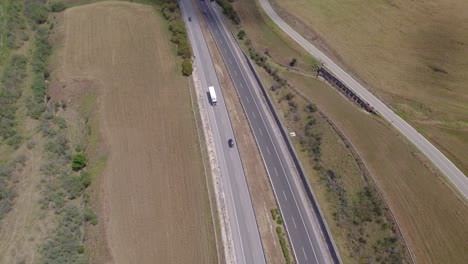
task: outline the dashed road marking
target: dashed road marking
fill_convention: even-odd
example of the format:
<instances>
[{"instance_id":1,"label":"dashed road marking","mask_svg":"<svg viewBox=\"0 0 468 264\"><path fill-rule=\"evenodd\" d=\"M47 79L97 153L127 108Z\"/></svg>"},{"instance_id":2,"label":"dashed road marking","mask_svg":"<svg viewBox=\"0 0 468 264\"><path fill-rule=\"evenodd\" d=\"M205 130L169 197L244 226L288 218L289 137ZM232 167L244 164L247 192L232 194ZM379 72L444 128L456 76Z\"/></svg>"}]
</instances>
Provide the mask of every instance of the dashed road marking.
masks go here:
<instances>
[{"instance_id":1,"label":"dashed road marking","mask_svg":"<svg viewBox=\"0 0 468 264\"><path fill-rule=\"evenodd\" d=\"M286 202L288 200L284 191L283 189L283 194L285 198Z\"/></svg>"},{"instance_id":2,"label":"dashed road marking","mask_svg":"<svg viewBox=\"0 0 468 264\"><path fill-rule=\"evenodd\" d=\"M251 103L250 102L247 96L245 98L247 102L247 103Z\"/></svg>"},{"instance_id":3,"label":"dashed road marking","mask_svg":"<svg viewBox=\"0 0 468 264\"><path fill-rule=\"evenodd\" d=\"M302 247L302 249L306 262L308 260L305 252L304 247Z\"/></svg>"},{"instance_id":4,"label":"dashed road marking","mask_svg":"<svg viewBox=\"0 0 468 264\"><path fill-rule=\"evenodd\" d=\"M296 223L294 217L292 217L292 220L295 228L297 229Z\"/></svg>"},{"instance_id":5,"label":"dashed road marking","mask_svg":"<svg viewBox=\"0 0 468 264\"><path fill-rule=\"evenodd\" d=\"M263 136L263 133L260 127L259 130L259 131L262 136Z\"/></svg>"},{"instance_id":6,"label":"dashed road marking","mask_svg":"<svg viewBox=\"0 0 468 264\"><path fill-rule=\"evenodd\" d=\"M269 150L268 145L266 148L269 155L271 155L270 151Z\"/></svg>"},{"instance_id":7,"label":"dashed road marking","mask_svg":"<svg viewBox=\"0 0 468 264\"><path fill-rule=\"evenodd\" d=\"M252 114L252 115L255 120L256 118L256 117L253 111Z\"/></svg>"},{"instance_id":8,"label":"dashed road marking","mask_svg":"<svg viewBox=\"0 0 468 264\"><path fill-rule=\"evenodd\" d=\"M275 172L278 177L279 175L277 171L276 167L274 167Z\"/></svg>"}]
</instances>

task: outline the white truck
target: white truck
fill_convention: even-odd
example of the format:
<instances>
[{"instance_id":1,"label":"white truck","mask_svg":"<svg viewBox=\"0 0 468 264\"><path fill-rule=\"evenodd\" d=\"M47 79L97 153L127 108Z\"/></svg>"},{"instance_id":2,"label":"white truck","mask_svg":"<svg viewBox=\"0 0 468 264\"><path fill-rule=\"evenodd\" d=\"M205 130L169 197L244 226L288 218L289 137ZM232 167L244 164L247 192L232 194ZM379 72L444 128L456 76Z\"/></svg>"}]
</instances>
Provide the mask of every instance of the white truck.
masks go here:
<instances>
[{"instance_id":1,"label":"white truck","mask_svg":"<svg viewBox=\"0 0 468 264\"><path fill-rule=\"evenodd\" d=\"M209 86L209 93L211 101L211 102L213 106L216 105L217 101L217 99L214 87L213 86Z\"/></svg>"}]
</instances>

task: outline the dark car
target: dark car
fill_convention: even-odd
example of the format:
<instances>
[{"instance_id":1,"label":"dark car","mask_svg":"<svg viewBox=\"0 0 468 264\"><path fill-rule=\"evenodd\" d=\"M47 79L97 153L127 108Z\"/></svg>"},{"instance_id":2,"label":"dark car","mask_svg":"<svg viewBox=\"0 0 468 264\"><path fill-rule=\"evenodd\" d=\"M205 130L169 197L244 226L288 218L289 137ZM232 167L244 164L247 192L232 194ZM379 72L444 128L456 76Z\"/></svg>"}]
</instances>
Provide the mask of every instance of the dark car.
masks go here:
<instances>
[{"instance_id":1,"label":"dark car","mask_svg":"<svg viewBox=\"0 0 468 264\"><path fill-rule=\"evenodd\" d=\"M191 21L192 21L191 17L189 17L188 20Z\"/></svg>"},{"instance_id":2,"label":"dark car","mask_svg":"<svg viewBox=\"0 0 468 264\"><path fill-rule=\"evenodd\" d=\"M228 142L229 147L232 148L233 148L234 144L234 143L233 139L229 139Z\"/></svg>"}]
</instances>

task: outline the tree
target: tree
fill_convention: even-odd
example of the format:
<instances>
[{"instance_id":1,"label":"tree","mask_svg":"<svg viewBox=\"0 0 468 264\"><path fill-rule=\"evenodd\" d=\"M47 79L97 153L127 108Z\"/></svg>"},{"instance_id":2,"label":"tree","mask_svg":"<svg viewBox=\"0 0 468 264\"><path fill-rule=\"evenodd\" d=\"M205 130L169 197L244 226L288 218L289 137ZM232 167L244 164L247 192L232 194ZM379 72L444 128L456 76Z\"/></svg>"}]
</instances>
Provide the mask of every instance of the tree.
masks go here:
<instances>
[{"instance_id":1,"label":"tree","mask_svg":"<svg viewBox=\"0 0 468 264\"><path fill-rule=\"evenodd\" d=\"M80 153L76 153L72 158L72 168L74 171L78 171L85 167L86 165L86 159L84 155L85 154Z\"/></svg>"},{"instance_id":2,"label":"tree","mask_svg":"<svg viewBox=\"0 0 468 264\"><path fill-rule=\"evenodd\" d=\"M245 35L246 37L246 32L244 30L240 30L237 35L240 40L244 39Z\"/></svg>"},{"instance_id":3,"label":"tree","mask_svg":"<svg viewBox=\"0 0 468 264\"><path fill-rule=\"evenodd\" d=\"M289 64L289 66L294 67L297 63L297 59L295 58L293 58Z\"/></svg>"},{"instance_id":4,"label":"tree","mask_svg":"<svg viewBox=\"0 0 468 264\"><path fill-rule=\"evenodd\" d=\"M184 59L183 63L182 64L182 72L184 76L189 76L191 75L193 70L191 60L189 59Z\"/></svg>"}]
</instances>

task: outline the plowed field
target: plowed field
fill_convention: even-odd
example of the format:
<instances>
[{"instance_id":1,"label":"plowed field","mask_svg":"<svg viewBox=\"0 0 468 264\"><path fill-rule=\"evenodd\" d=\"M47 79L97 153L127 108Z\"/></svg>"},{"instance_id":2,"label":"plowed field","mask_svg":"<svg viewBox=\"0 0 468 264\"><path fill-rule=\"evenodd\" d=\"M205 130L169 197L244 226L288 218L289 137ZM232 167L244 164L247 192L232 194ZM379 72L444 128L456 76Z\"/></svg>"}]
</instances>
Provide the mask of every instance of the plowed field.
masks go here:
<instances>
[{"instance_id":1,"label":"plowed field","mask_svg":"<svg viewBox=\"0 0 468 264\"><path fill-rule=\"evenodd\" d=\"M120 2L101 2L96 4L70 8L65 13L62 77L71 81L90 80L99 85L96 113L102 140L99 144L105 144L108 151L106 166L102 177L99 198L102 210L98 213L105 230L101 243L106 243L110 256L104 262L121 263L216 263L216 250L203 165L200 156L187 79L182 77L176 57L167 36L162 18L149 6Z\"/></svg>"}]
</instances>

